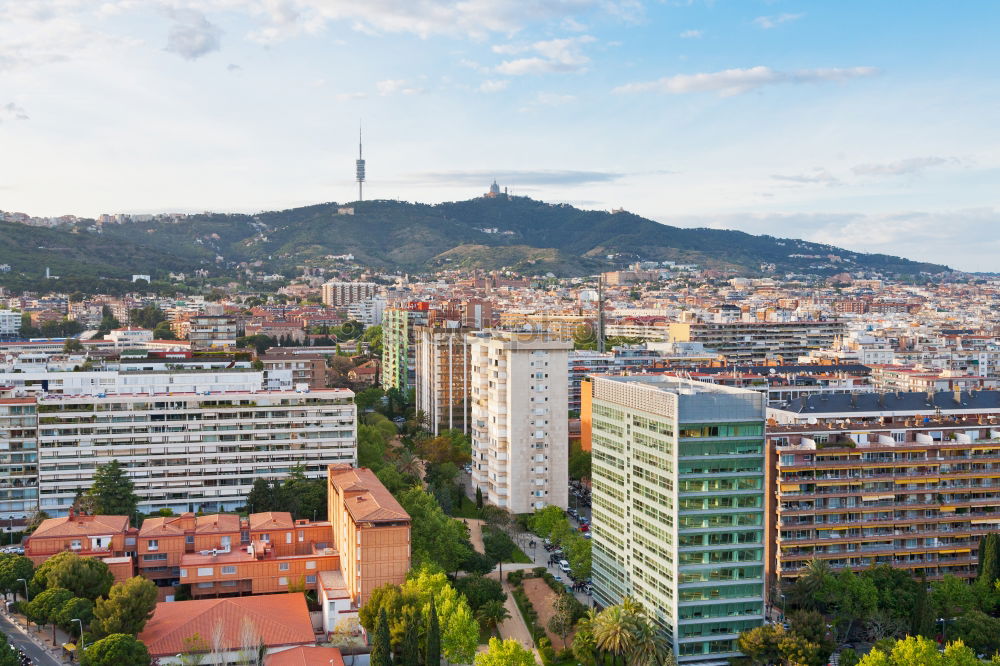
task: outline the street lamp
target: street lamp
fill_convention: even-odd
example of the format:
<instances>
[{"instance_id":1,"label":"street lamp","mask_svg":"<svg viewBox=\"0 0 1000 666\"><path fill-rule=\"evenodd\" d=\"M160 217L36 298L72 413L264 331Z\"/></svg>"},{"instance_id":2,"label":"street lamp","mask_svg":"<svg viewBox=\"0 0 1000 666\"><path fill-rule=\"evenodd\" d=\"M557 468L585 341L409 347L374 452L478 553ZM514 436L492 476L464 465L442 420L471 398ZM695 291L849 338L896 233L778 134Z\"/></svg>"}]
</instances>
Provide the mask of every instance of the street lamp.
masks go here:
<instances>
[{"instance_id":1,"label":"street lamp","mask_svg":"<svg viewBox=\"0 0 1000 666\"><path fill-rule=\"evenodd\" d=\"M786 604L785 600L785 596L784 594L780 594L781 604L781 621L784 621L785 617L785 608Z\"/></svg>"},{"instance_id":2,"label":"street lamp","mask_svg":"<svg viewBox=\"0 0 1000 666\"><path fill-rule=\"evenodd\" d=\"M25 599L26 603L31 600L29 598L28 584L27 580L23 578L18 578L16 582L23 582L25 590ZM25 612L26 629L30 628L30 621L27 614Z\"/></svg>"},{"instance_id":3,"label":"street lamp","mask_svg":"<svg viewBox=\"0 0 1000 666\"><path fill-rule=\"evenodd\" d=\"M84 630L82 620L78 618L73 618L70 622L75 622L79 624L80 630L80 660L82 664L83 658L83 652L85 649L85 643L83 634Z\"/></svg>"}]
</instances>

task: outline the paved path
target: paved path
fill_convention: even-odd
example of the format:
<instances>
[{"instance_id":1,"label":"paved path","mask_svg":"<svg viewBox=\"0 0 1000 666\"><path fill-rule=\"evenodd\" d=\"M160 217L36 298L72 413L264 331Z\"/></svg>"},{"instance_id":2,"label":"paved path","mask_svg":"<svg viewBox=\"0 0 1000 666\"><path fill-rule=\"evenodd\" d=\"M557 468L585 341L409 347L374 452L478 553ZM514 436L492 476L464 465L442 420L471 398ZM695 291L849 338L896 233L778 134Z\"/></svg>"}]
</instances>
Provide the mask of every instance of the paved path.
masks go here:
<instances>
[{"instance_id":1,"label":"paved path","mask_svg":"<svg viewBox=\"0 0 1000 666\"><path fill-rule=\"evenodd\" d=\"M22 626L14 623L9 615L0 613L0 630L4 633L11 644L24 650L37 666L57 666L63 663L53 657L27 634Z\"/></svg>"},{"instance_id":2,"label":"paved path","mask_svg":"<svg viewBox=\"0 0 1000 666\"><path fill-rule=\"evenodd\" d=\"M483 522L481 519L463 519L469 528L470 534L470 540L475 550L481 554L485 553L481 527Z\"/></svg>"},{"instance_id":3,"label":"paved path","mask_svg":"<svg viewBox=\"0 0 1000 666\"><path fill-rule=\"evenodd\" d=\"M514 600L511 586L505 580L500 582L506 595L505 606L511 618L499 624L499 633L503 639L515 639L525 648L531 650L535 658L536 664L542 663L534 644L533 640L526 624Z\"/></svg>"}]
</instances>

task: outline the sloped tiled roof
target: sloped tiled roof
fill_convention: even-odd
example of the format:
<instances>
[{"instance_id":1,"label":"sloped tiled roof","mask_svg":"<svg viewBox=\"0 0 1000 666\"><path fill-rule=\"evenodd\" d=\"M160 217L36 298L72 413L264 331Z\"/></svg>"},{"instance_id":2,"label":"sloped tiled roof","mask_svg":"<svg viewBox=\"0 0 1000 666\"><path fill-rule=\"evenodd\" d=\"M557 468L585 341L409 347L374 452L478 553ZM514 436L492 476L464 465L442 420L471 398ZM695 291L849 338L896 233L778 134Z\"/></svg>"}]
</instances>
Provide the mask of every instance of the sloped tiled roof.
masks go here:
<instances>
[{"instance_id":1,"label":"sloped tiled roof","mask_svg":"<svg viewBox=\"0 0 1000 666\"><path fill-rule=\"evenodd\" d=\"M269 655L265 659L265 666L345 666L340 650L333 647L298 647Z\"/></svg>"},{"instance_id":2,"label":"sloped tiled roof","mask_svg":"<svg viewBox=\"0 0 1000 666\"><path fill-rule=\"evenodd\" d=\"M410 517L400 504L384 486L370 469L362 468L355 468L345 465L330 465L329 470L330 483L344 496L345 507L355 522L390 522L409 521Z\"/></svg>"},{"instance_id":3,"label":"sloped tiled roof","mask_svg":"<svg viewBox=\"0 0 1000 666\"><path fill-rule=\"evenodd\" d=\"M203 600L158 603L152 617L138 638L146 645L152 656L172 656L190 649L183 641L197 633L208 643L212 642L218 627L221 627L221 647L227 651L243 648L241 637L244 623L249 621L265 645L271 647L294 645L314 645L315 638L304 595L300 593L289 593Z\"/></svg>"},{"instance_id":4,"label":"sloped tiled roof","mask_svg":"<svg viewBox=\"0 0 1000 666\"><path fill-rule=\"evenodd\" d=\"M128 516L88 515L79 516L52 518L44 520L34 532L30 538L50 538L80 536L103 535L118 533L124 533L128 528L129 520Z\"/></svg>"},{"instance_id":5,"label":"sloped tiled roof","mask_svg":"<svg viewBox=\"0 0 1000 666\"><path fill-rule=\"evenodd\" d=\"M143 523L139 531L139 537L172 536L179 536L184 534L185 530L184 526L185 522L194 523L193 513L185 513L178 516L156 517L147 518Z\"/></svg>"},{"instance_id":6,"label":"sloped tiled roof","mask_svg":"<svg viewBox=\"0 0 1000 666\"><path fill-rule=\"evenodd\" d=\"M251 530L274 529L292 529L294 525L290 512L262 512L249 515L249 525Z\"/></svg>"},{"instance_id":7,"label":"sloped tiled roof","mask_svg":"<svg viewBox=\"0 0 1000 666\"><path fill-rule=\"evenodd\" d=\"M212 514L198 517L195 529L196 533L203 533L236 532L240 531L240 516L233 514Z\"/></svg>"}]
</instances>

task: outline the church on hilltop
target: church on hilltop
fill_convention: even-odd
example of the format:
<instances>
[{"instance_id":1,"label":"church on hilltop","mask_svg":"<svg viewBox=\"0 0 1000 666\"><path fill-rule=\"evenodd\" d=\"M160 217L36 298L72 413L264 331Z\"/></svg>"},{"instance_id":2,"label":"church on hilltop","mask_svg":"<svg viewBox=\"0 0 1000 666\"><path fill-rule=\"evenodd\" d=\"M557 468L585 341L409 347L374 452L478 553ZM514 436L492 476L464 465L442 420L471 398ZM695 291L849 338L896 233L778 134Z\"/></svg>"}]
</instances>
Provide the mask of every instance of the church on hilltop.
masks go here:
<instances>
[{"instance_id":1,"label":"church on hilltop","mask_svg":"<svg viewBox=\"0 0 1000 666\"><path fill-rule=\"evenodd\" d=\"M498 198L502 196L505 198L507 197L507 188L505 187L502 194L498 184L495 178L490 186L488 193L483 194L484 198Z\"/></svg>"}]
</instances>

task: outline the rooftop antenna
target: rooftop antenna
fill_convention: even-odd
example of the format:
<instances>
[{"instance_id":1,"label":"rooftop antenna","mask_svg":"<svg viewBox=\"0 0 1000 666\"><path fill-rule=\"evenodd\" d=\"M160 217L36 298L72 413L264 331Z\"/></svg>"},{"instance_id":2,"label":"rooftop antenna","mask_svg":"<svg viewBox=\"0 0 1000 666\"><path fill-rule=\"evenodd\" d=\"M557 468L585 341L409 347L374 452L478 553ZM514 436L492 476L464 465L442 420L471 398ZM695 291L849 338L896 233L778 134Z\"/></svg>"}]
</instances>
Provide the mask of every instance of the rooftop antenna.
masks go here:
<instances>
[{"instance_id":1,"label":"rooftop antenna","mask_svg":"<svg viewBox=\"0 0 1000 666\"><path fill-rule=\"evenodd\" d=\"M363 201L363 183L365 179L365 160L363 159L362 146L362 131L360 121L359 123L359 157L356 163L356 178L358 185L358 202Z\"/></svg>"}]
</instances>

